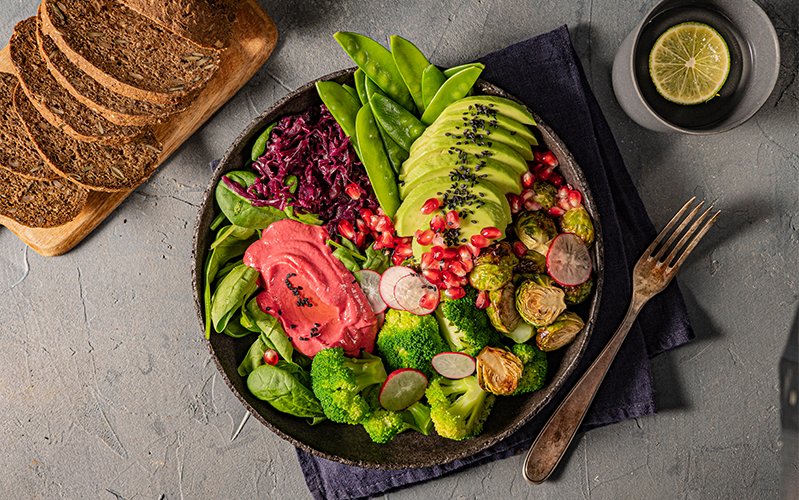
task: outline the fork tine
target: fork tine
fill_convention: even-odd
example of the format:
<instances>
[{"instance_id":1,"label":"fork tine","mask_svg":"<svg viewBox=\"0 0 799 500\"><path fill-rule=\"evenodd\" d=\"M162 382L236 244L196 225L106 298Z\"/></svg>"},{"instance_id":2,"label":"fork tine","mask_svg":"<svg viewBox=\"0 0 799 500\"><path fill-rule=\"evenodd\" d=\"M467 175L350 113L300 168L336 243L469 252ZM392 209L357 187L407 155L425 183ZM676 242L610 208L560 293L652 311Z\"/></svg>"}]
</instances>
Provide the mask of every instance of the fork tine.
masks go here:
<instances>
[{"instance_id":1,"label":"fork tine","mask_svg":"<svg viewBox=\"0 0 799 500\"><path fill-rule=\"evenodd\" d=\"M671 229L675 223L679 220L691 204L695 201L696 197L693 197L679 210L671 220L663 229L657 236L643 254L643 256L649 256L651 259L652 254L659 243Z\"/></svg>"},{"instance_id":2,"label":"fork tine","mask_svg":"<svg viewBox=\"0 0 799 500\"><path fill-rule=\"evenodd\" d=\"M660 261L665 252L670 248L673 243L682 233L685 228L696 215L705 203L702 201L696 206L692 210L672 233L668 240L664 243L654 258L656 261Z\"/></svg>"},{"instance_id":3,"label":"fork tine","mask_svg":"<svg viewBox=\"0 0 799 500\"><path fill-rule=\"evenodd\" d=\"M702 215L691 227L666 260L666 263L673 261L676 257L680 249L688 242L678 260L670 265L670 271L676 271L680 267L687 257L705 234L718 218L720 211L717 211L699 231L696 231L700 224L702 224L714 207L710 206ZM687 241L692 238L690 242Z\"/></svg>"}]
</instances>

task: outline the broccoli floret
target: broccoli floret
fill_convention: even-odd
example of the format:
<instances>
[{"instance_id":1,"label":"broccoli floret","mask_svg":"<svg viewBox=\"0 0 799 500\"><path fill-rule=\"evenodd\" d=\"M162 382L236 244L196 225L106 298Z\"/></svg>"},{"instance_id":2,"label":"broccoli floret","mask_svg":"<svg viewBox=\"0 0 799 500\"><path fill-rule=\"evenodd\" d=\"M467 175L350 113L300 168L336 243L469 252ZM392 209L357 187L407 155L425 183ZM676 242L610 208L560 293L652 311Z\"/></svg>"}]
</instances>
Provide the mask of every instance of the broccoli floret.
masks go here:
<instances>
[{"instance_id":1,"label":"broccoli floret","mask_svg":"<svg viewBox=\"0 0 799 500\"><path fill-rule=\"evenodd\" d=\"M435 314L440 326L440 331L452 350L465 353L474 357L487 345L496 343L498 336L485 311L476 307L475 303L478 291L471 287L466 287L466 294L462 298L454 300L444 299L436 310Z\"/></svg>"},{"instance_id":2,"label":"broccoli floret","mask_svg":"<svg viewBox=\"0 0 799 500\"><path fill-rule=\"evenodd\" d=\"M322 406L323 411L330 420L341 423L358 424L371 414L372 410L362 393L366 388L383 382L387 375L382 361L379 357L364 353L362 358L351 358L344 355L343 348L329 348L318 352L313 358L311 369L312 389Z\"/></svg>"},{"instance_id":3,"label":"broccoli floret","mask_svg":"<svg viewBox=\"0 0 799 500\"><path fill-rule=\"evenodd\" d=\"M430 417L430 408L418 401L406 409L400 412L395 412L382 408L379 402L380 386L371 386L364 391L363 395L373 413L363 420L362 424L372 440L377 443L384 443L390 441L398 434L407 430L412 429L427 435L432 431L432 421Z\"/></svg>"},{"instance_id":4,"label":"broccoli floret","mask_svg":"<svg viewBox=\"0 0 799 500\"><path fill-rule=\"evenodd\" d=\"M511 394L514 395L528 393L538 390L544 386L547 370L547 360L546 353L533 344L527 343L513 344L510 349L522 362L524 366L523 371L516 390Z\"/></svg>"},{"instance_id":5,"label":"broccoli floret","mask_svg":"<svg viewBox=\"0 0 799 500\"><path fill-rule=\"evenodd\" d=\"M392 371L402 368L413 368L422 372L429 378L433 376L431 360L435 355L446 350L446 344L439 333L439 325L431 315L416 315L409 312L389 309L385 317L384 325L378 335L376 343L379 353L384 359L387 367Z\"/></svg>"},{"instance_id":6,"label":"broccoli floret","mask_svg":"<svg viewBox=\"0 0 799 500\"><path fill-rule=\"evenodd\" d=\"M425 435L429 435L433 428L433 422L431 416L431 411L430 407L418 401L400 413L403 419L408 427Z\"/></svg>"},{"instance_id":7,"label":"broccoli floret","mask_svg":"<svg viewBox=\"0 0 799 500\"><path fill-rule=\"evenodd\" d=\"M431 415L436 431L440 436L455 440L461 440L479 435L495 401L496 396L481 389L474 374L463 379L453 380L438 376L431 381L426 391L427 400L431 408Z\"/></svg>"}]
</instances>

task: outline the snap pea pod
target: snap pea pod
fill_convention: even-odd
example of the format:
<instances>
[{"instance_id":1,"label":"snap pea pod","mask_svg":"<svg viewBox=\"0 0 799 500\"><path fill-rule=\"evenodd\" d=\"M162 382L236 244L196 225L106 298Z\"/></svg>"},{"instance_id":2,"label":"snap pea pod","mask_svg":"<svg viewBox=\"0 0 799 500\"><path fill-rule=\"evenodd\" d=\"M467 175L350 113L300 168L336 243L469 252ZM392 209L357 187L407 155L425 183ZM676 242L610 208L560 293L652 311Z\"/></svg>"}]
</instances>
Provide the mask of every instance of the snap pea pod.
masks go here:
<instances>
[{"instance_id":1,"label":"snap pea pod","mask_svg":"<svg viewBox=\"0 0 799 500\"><path fill-rule=\"evenodd\" d=\"M479 67L473 67L464 69L447 79L444 83L438 90L422 116L421 121L428 125L432 124L435 120L447 106L460 99L465 97L479 77L482 71Z\"/></svg>"},{"instance_id":2,"label":"snap pea pod","mask_svg":"<svg viewBox=\"0 0 799 500\"><path fill-rule=\"evenodd\" d=\"M358 147L355 125L355 118L361 106L358 98L353 96L341 85L335 82L329 81L321 81L316 83L317 91L322 101L328 109L331 114L341 127L345 134L350 137L350 141L357 151Z\"/></svg>"},{"instance_id":3,"label":"snap pea pod","mask_svg":"<svg viewBox=\"0 0 799 500\"><path fill-rule=\"evenodd\" d=\"M342 87L359 102L360 102L360 99L356 89L346 84L342 84Z\"/></svg>"},{"instance_id":4,"label":"snap pea pod","mask_svg":"<svg viewBox=\"0 0 799 500\"><path fill-rule=\"evenodd\" d=\"M424 104L421 87L423 71L430 65L430 62L418 48L411 42L397 35L390 36L390 48L393 59L416 105L417 110L421 113L424 111Z\"/></svg>"},{"instance_id":5,"label":"snap pea pod","mask_svg":"<svg viewBox=\"0 0 799 500\"><path fill-rule=\"evenodd\" d=\"M359 99L362 105L367 105L369 100L366 90L366 75L362 69L358 68L354 74L355 87L358 94Z\"/></svg>"},{"instance_id":6,"label":"snap pea pod","mask_svg":"<svg viewBox=\"0 0 799 500\"><path fill-rule=\"evenodd\" d=\"M390 164L395 174L399 173L402 163L407 160L409 156L409 152L407 151L395 141L391 137L385 130L379 121L376 120Z\"/></svg>"},{"instance_id":7,"label":"snap pea pod","mask_svg":"<svg viewBox=\"0 0 799 500\"><path fill-rule=\"evenodd\" d=\"M421 85L424 107L425 111L430 104L437 92L447 79L438 67L432 64L430 64L423 72Z\"/></svg>"},{"instance_id":8,"label":"snap pea pod","mask_svg":"<svg viewBox=\"0 0 799 500\"><path fill-rule=\"evenodd\" d=\"M258 158L264 154L266 148L266 144L271 135L272 131L276 124L276 122L269 125L259 136L256 140L251 152L251 160L254 162L258 160Z\"/></svg>"},{"instance_id":9,"label":"snap pea pod","mask_svg":"<svg viewBox=\"0 0 799 500\"><path fill-rule=\"evenodd\" d=\"M479 67L482 71L485 67L485 65L481 63L469 63L445 69L443 71L444 76L448 78L461 71L461 70L473 67Z\"/></svg>"},{"instance_id":10,"label":"snap pea pod","mask_svg":"<svg viewBox=\"0 0 799 500\"><path fill-rule=\"evenodd\" d=\"M400 204L397 185L395 175L389 162L386 151L381 138L379 130L370 106L364 106L359 110L356 120L356 127L357 135L361 141L361 159L379 203L389 217L393 217Z\"/></svg>"},{"instance_id":11,"label":"snap pea pod","mask_svg":"<svg viewBox=\"0 0 799 500\"><path fill-rule=\"evenodd\" d=\"M366 76L365 81L365 90L367 102L370 102L372 98L375 94L379 94L385 96L386 94L372 79Z\"/></svg>"},{"instance_id":12,"label":"snap pea pod","mask_svg":"<svg viewBox=\"0 0 799 500\"><path fill-rule=\"evenodd\" d=\"M345 51L361 69L391 97L401 105L410 111L414 110L414 102L400 74L389 50L370 38L356 33L348 32L337 32L334 37Z\"/></svg>"},{"instance_id":13,"label":"snap pea pod","mask_svg":"<svg viewBox=\"0 0 799 500\"><path fill-rule=\"evenodd\" d=\"M426 126L413 115L388 97L377 94L370 99L370 105L375 118L393 140L408 152L414 141L425 132Z\"/></svg>"}]
</instances>

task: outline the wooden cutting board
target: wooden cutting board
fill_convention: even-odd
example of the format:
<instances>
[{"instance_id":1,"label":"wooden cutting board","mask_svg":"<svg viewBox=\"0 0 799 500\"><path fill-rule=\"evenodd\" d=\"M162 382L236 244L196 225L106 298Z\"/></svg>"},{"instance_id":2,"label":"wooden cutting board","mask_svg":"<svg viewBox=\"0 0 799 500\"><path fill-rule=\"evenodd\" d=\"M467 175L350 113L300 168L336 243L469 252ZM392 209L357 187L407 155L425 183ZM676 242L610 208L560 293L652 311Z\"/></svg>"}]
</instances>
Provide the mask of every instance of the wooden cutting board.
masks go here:
<instances>
[{"instance_id":1,"label":"wooden cutting board","mask_svg":"<svg viewBox=\"0 0 799 500\"><path fill-rule=\"evenodd\" d=\"M159 166L167 158L250 79L261 67L271 54L277 42L277 30L273 21L255 0L241 0L235 21L231 27L232 34L230 45L222 54L218 72L187 110L154 127L153 132L163 145L162 152L158 159ZM71 222L54 228L40 229L23 226L11 219L0 215L0 224L8 228L34 250L45 257L61 255L75 246L96 228L133 190L112 193L90 192L84 210ZM8 46L0 52L0 71L15 73L14 67L10 60Z\"/></svg>"}]
</instances>

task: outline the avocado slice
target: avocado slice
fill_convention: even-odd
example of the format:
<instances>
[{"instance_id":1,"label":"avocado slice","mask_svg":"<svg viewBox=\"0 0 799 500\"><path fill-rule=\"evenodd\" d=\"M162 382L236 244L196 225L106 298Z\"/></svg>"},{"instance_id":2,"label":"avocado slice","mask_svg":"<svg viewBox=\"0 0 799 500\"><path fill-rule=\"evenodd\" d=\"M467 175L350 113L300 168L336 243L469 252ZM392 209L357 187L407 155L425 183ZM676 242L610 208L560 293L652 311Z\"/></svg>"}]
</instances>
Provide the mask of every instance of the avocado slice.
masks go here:
<instances>
[{"instance_id":1,"label":"avocado slice","mask_svg":"<svg viewBox=\"0 0 799 500\"><path fill-rule=\"evenodd\" d=\"M410 147L411 154L422 148L433 139L448 134L456 138L463 138L464 134L473 134L478 143L482 140L489 147L496 142L506 144L514 149L527 161L533 161L534 157L529 143L521 137L516 135L501 127L492 127L490 123L484 120L470 120L466 117L454 117L435 123L416 139Z\"/></svg>"},{"instance_id":2,"label":"avocado slice","mask_svg":"<svg viewBox=\"0 0 799 500\"><path fill-rule=\"evenodd\" d=\"M490 148L484 145L476 144L471 141L465 141L449 136L439 136L428 141L425 147L416 150L402 165L399 174L406 177L413 169L437 155L444 154L449 154L456 158L463 153L479 156L478 160L486 157L506 163L521 175L528 171L527 162L516 150L500 142L493 142Z\"/></svg>"},{"instance_id":3,"label":"avocado slice","mask_svg":"<svg viewBox=\"0 0 799 500\"><path fill-rule=\"evenodd\" d=\"M456 157L447 154L436 156L413 170L400 184L399 189L400 198L404 199L409 193L435 178L442 177L452 178L451 173L463 165L456 163ZM506 164L489 158L479 160L484 164L478 168L475 174L484 180L492 183L504 193L520 194L522 190L521 178L515 170ZM477 165L475 161L467 163L466 167L472 171Z\"/></svg>"},{"instance_id":4,"label":"avocado slice","mask_svg":"<svg viewBox=\"0 0 799 500\"><path fill-rule=\"evenodd\" d=\"M466 118L470 120L474 118L481 118L487 121L496 122L496 125L505 129L513 135L518 135L528 142L532 146L537 146L538 142L535 136L528 126L512 118L498 113L494 114L482 107L474 107L465 111L449 106L439 117L428 129L429 130L437 126L438 123L456 117L462 120Z\"/></svg>"},{"instance_id":5,"label":"avocado slice","mask_svg":"<svg viewBox=\"0 0 799 500\"><path fill-rule=\"evenodd\" d=\"M527 125L536 125L535 120L529 111L523 106L511 100L497 96L483 95L466 97L456 101L446 108L445 112L451 111L456 113L468 111L476 106L484 106L489 110L496 110L497 114L503 115L516 120Z\"/></svg>"}]
</instances>

